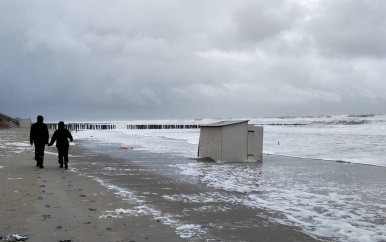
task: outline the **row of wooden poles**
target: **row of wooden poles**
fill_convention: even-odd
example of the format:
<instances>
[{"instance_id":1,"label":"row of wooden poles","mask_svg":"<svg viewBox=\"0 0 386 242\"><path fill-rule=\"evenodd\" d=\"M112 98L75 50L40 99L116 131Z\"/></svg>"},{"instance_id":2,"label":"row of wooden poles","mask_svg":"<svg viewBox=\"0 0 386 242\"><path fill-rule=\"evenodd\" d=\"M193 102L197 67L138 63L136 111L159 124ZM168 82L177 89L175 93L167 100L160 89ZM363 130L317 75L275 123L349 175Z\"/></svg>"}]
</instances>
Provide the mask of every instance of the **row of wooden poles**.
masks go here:
<instances>
[{"instance_id":1,"label":"row of wooden poles","mask_svg":"<svg viewBox=\"0 0 386 242\"><path fill-rule=\"evenodd\" d=\"M182 125L184 124L148 124L144 125L134 124L130 124L132 125L127 125L127 129L196 129L200 128L200 125L192 124Z\"/></svg>"},{"instance_id":2,"label":"row of wooden poles","mask_svg":"<svg viewBox=\"0 0 386 242\"><path fill-rule=\"evenodd\" d=\"M200 128L200 125L194 124L129 124L131 125L127 125L127 129L196 129ZM65 123L65 128L69 130L107 130L116 129L116 125L111 124L99 123L67 123L66 125ZM58 123L47 123L48 128L51 129L58 129Z\"/></svg>"},{"instance_id":3,"label":"row of wooden poles","mask_svg":"<svg viewBox=\"0 0 386 242\"><path fill-rule=\"evenodd\" d=\"M65 128L69 130L105 130L116 129L116 125L108 124L90 123L67 123L69 124L65 124ZM51 129L58 129L58 123L47 123L48 128Z\"/></svg>"}]
</instances>

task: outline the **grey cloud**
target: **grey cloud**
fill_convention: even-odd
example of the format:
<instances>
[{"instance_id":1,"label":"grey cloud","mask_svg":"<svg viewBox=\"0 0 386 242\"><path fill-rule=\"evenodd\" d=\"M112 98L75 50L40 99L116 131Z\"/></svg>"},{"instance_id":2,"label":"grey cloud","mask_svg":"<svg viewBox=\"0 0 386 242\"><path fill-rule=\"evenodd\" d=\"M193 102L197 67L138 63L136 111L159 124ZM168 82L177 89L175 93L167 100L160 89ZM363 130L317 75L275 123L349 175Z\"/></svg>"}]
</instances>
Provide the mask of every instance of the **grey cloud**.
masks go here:
<instances>
[{"instance_id":1,"label":"grey cloud","mask_svg":"<svg viewBox=\"0 0 386 242\"><path fill-rule=\"evenodd\" d=\"M270 38L281 33L283 31L290 28L291 24L289 11L285 7L285 1L278 1L274 1L264 2L250 2L242 6L234 12L233 19L236 25L237 31L241 40L253 42L258 42L265 39Z\"/></svg>"},{"instance_id":2,"label":"grey cloud","mask_svg":"<svg viewBox=\"0 0 386 242\"><path fill-rule=\"evenodd\" d=\"M386 88L383 79L386 70L384 59L362 57L377 52L366 44L358 51L357 39L345 34L357 29L339 31L351 19L342 4L331 2L325 6L326 15L318 15L318 4L310 9L301 5L302 1L196 1L192 2L170 1L84 1L62 2L42 1L36 2L14 1L0 2L0 31L0 94L1 112L16 116L34 116L41 113L49 119L84 119L189 118L295 115L355 111L354 98L360 99L374 110L385 111L379 103L385 102L383 92ZM376 19L368 8L362 15L366 20L362 30L369 34L368 23L374 23ZM340 46L333 41L325 41L339 32L347 45ZM361 113L366 105L357 105ZM342 54L347 58L336 58ZM374 30L374 36L381 35Z\"/></svg>"},{"instance_id":3,"label":"grey cloud","mask_svg":"<svg viewBox=\"0 0 386 242\"><path fill-rule=\"evenodd\" d=\"M329 55L346 56L350 57L361 56L386 57L386 30L384 27L386 24L386 2L382 1L376 1L356 0L354 1L324 1L322 7L312 21L310 21L307 27L314 38L315 41L323 53Z\"/></svg>"}]
</instances>

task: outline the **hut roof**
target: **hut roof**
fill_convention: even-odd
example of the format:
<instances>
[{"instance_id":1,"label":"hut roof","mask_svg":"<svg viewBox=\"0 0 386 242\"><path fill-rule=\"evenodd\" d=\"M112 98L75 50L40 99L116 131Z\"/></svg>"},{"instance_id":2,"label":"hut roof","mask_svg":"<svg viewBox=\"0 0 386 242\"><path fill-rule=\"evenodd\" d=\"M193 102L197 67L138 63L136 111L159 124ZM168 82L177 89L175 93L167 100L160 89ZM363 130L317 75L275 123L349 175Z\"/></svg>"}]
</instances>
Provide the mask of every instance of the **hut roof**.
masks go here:
<instances>
[{"instance_id":1,"label":"hut roof","mask_svg":"<svg viewBox=\"0 0 386 242\"><path fill-rule=\"evenodd\" d=\"M245 122L247 122L250 120L228 120L226 121L222 121L214 123L203 125L200 126L203 127L219 127L226 126L230 125L237 124Z\"/></svg>"}]
</instances>

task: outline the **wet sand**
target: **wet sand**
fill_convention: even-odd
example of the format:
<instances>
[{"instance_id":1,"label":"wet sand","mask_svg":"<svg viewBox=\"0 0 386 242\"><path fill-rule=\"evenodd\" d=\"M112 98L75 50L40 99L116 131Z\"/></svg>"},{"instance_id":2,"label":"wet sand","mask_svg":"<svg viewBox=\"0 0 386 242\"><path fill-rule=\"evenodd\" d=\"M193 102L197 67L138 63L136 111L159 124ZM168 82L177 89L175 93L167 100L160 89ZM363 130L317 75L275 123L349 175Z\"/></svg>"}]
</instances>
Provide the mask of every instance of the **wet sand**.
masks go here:
<instances>
[{"instance_id":1,"label":"wet sand","mask_svg":"<svg viewBox=\"0 0 386 242\"><path fill-rule=\"evenodd\" d=\"M190 238L184 238L184 233L177 233L176 229L161 218L157 218L150 214L113 216L109 211L138 209L138 204L118 197L114 190L103 186L90 176L84 176L70 170L59 169L56 156L47 154L45 158L44 169L36 169L32 149L16 151L11 148L1 148L0 155L0 209L0 236L16 233L30 237L27 241L318 241L296 227L281 225L271 222L269 212L236 205L229 209L229 204L216 203L217 208L224 208L223 213L216 210L203 212L197 209L203 205L199 203L171 202L162 198L165 196L193 192L200 194L205 193L214 193L215 190L207 187L193 185L188 182L181 182L151 171L155 168L151 166L146 168L133 163L130 167L142 172L128 176L118 176L112 179L118 179L137 194L141 194L142 203L147 204L165 214L172 214L185 224L200 224L203 233ZM97 154L90 154L79 145L70 148L72 156L70 166L91 159L97 163L105 163L114 164L114 160L119 159ZM28 142L28 131L20 129L0 130L1 135L7 135L8 139L17 142ZM99 165L94 168L99 169ZM216 226L221 223L221 227Z\"/></svg>"}]
</instances>

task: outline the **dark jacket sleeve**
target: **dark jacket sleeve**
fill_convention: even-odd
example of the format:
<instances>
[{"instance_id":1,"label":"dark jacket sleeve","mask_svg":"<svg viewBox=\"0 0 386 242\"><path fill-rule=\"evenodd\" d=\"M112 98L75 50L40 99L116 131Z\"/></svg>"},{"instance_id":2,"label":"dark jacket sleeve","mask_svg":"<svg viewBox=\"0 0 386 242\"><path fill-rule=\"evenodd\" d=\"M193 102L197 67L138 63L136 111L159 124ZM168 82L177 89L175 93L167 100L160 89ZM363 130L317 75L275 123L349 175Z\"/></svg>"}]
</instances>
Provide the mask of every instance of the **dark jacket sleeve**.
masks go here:
<instances>
[{"instance_id":1,"label":"dark jacket sleeve","mask_svg":"<svg viewBox=\"0 0 386 242\"><path fill-rule=\"evenodd\" d=\"M49 133L47 125L45 123L45 144L48 144L49 140Z\"/></svg>"},{"instance_id":2,"label":"dark jacket sleeve","mask_svg":"<svg viewBox=\"0 0 386 242\"><path fill-rule=\"evenodd\" d=\"M72 143L73 139L73 138L70 131L68 130L67 129L68 135L67 136L70 140Z\"/></svg>"},{"instance_id":3,"label":"dark jacket sleeve","mask_svg":"<svg viewBox=\"0 0 386 242\"><path fill-rule=\"evenodd\" d=\"M31 125L30 134L30 144L32 145L33 144L33 140L34 134L33 135L34 129L34 125Z\"/></svg>"},{"instance_id":4,"label":"dark jacket sleeve","mask_svg":"<svg viewBox=\"0 0 386 242\"><path fill-rule=\"evenodd\" d=\"M57 131L55 131L51 139L51 141L48 145L48 146L52 146L55 142L57 138Z\"/></svg>"}]
</instances>

